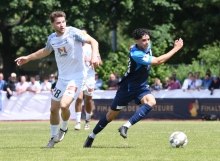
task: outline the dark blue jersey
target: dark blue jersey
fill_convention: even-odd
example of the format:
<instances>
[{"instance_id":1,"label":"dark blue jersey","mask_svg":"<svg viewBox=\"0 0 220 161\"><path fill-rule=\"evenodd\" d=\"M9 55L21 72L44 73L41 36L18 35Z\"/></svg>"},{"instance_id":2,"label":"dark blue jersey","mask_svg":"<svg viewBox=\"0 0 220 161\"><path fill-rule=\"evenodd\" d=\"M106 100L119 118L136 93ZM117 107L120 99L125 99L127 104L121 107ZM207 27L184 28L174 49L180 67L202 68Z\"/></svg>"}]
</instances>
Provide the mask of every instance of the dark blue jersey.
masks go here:
<instances>
[{"instance_id":1,"label":"dark blue jersey","mask_svg":"<svg viewBox=\"0 0 220 161\"><path fill-rule=\"evenodd\" d=\"M138 49L136 45L131 49L131 50L129 54L128 70L127 71L124 75L121 81L119 82L120 88L127 89L128 91L133 90L137 90L137 88L146 87L146 86L148 83L148 77L150 73L150 64L152 60L152 55L151 48L149 48L145 51L142 51Z\"/></svg>"}]
</instances>

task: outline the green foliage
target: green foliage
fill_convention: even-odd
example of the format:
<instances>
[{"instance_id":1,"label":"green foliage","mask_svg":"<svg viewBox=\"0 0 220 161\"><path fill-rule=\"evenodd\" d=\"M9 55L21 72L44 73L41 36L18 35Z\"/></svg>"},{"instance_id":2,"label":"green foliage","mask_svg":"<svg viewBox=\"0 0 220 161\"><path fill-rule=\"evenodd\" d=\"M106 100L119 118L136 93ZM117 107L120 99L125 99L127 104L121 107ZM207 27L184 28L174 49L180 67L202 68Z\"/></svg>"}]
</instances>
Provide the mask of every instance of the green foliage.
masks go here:
<instances>
[{"instance_id":1,"label":"green foliage","mask_svg":"<svg viewBox=\"0 0 220 161\"><path fill-rule=\"evenodd\" d=\"M124 51L120 51L116 53L111 52L110 54L109 52L107 59L103 61L103 65L97 68L96 71L99 73L100 79L101 77L104 83L103 89L107 89L107 83L109 79L109 75L112 73L118 72L121 77L125 72L127 70L128 56L128 48L125 46L121 45L120 48Z\"/></svg>"}]
</instances>

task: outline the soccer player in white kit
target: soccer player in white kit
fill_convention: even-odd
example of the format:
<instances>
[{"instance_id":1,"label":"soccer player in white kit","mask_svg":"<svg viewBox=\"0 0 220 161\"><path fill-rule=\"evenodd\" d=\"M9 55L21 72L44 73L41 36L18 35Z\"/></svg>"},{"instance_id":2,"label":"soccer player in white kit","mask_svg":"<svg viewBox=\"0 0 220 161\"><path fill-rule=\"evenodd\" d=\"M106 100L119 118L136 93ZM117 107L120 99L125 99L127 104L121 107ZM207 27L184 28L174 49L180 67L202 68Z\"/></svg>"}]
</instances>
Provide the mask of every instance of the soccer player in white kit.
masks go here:
<instances>
[{"instance_id":1,"label":"soccer player in white kit","mask_svg":"<svg viewBox=\"0 0 220 161\"><path fill-rule=\"evenodd\" d=\"M91 67L89 62L91 58L92 54L92 49L90 44L84 43L83 44L83 52L86 64L87 72L87 76L86 83L82 91L79 95L77 99L75 104L76 120L76 124L74 128L76 130L80 130L81 128L81 113L82 109L83 93L85 96L85 101L86 113L86 117L85 121L84 130L89 130L90 128L90 122L93 105L93 103L92 99L95 83L96 83L95 78L95 72ZM98 52L97 57L101 66L102 62L102 61L99 53ZM81 30L87 34L87 31L84 29Z\"/></svg>"},{"instance_id":2,"label":"soccer player in white kit","mask_svg":"<svg viewBox=\"0 0 220 161\"><path fill-rule=\"evenodd\" d=\"M66 16L64 12L60 11L55 11L50 14L51 25L55 31L55 33L52 33L48 38L47 42L46 47L35 52L27 56L20 57L15 60L19 66L24 64L32 60L39 59L48 56L53 50L54 52L56 61L58 69L58 81L54 90L52 94L51 101L50 126L51 138L45 148L53 148L55 143L57 143L63 139L68 129L68 124L70 116L70 112L69 107L73 100L77 98L85 83L85 79L87 74L85 66L83 53L82 50L82 43L86 42L87 43L91 44L92 50L92 56L90 64L93 68L99 65L97 57L98 49L98 42L93 38L87 34L76 28L72 27L66 27ZM60 116L59 111L61 108L61 115L62 121L59 131L58 128L60 120Z\"/></svg>"}]
</instances>

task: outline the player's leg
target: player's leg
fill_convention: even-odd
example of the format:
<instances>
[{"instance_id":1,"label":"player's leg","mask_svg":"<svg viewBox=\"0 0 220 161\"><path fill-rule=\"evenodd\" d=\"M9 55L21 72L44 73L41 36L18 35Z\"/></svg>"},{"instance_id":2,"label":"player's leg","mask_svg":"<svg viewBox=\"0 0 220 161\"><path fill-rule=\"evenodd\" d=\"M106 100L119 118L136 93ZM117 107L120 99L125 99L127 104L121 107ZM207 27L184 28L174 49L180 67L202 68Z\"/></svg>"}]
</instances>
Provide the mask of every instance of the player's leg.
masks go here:
<instances>
[{"instance_id":1,"label":"player's leg","mask_svg":"<svg viewBox=\"0 0 220 161\"><path fill-rule=\"evenodd\" d=\"M51 99L51 107L50 112L51 110L50 117L50 126L51 138L46 146L46 148L53 148L55 143L53 140L55 136L56 136L58 132L58 128L60 120L59 112L60 106L60 102L58 101L54 101L56 100Z\"/></svg>"},{"instance_id":2,"label":"player's leg","mask_svg":"<svg viewBox=\"0 0 220 161\"><path fill-rule=\"evenodd\" d=\"M75 107L76 117L76 124L74 128L76 130L80 130L81 128L81 116L82 106L83 96L83 92L80 92L80 93L75 103Z\"/></svg>"},{"instance_id":3,"label":"player's leg","mask_svg":"<svg viewBox=\"0 0 220 161\"><path fill-rule=\"evenodd\" d=\"M152 105L153 107L156 103L156 101L153 95L151 94L147 94L143 96L140 101L141 102L141 106L140 107L135 113L129 120L129 121L119 128L118 130L120 133L120 134L123 138L127 138L127 130L133 125L138 122L143 118L152 110Z\"/></svg>"},{"instance_id":4,"label":"player's leg","mask_svg":"<svg viewBox=\"0 0 220 161\"><path fill-rule=\"evenodd\" d=\"M90 133L86 140L84 144L84 148L89 148L91 147L93 142L96 135L104 129L107 125L109 123L117 116L121 109L122 109L133 99L129 97L128 97L122 92L120 92L119 89L111 105L111 108L106 115L107 116L102 117L96 125L92 133Z\"/></svg>"},{"instance_id":5,"label":"player's leg","mask_svg":"<svg viewBox=\"0 0 220 161\"><path fill-rule=\"evenodd\" d=\"M92 112L93 107L93 103L92 96L87 94L85 96L85 102L86 112L86 116L84 130L89 130L90 128L90 123Z\"/></svg>"},{"instance_id":6,"label":"player's leg","mask_svg":"<svg viewBox=\"0 0 220 161\"><path fill-rule=\"evenodd\" d=\"M85 142L83 147L85 148L89 148L91 147L96 135L104 129L108 123L109 123L117 116L120 111L114 111L110 109L106 115L107 116L105 116L99 120L100 121L96 124L95 128L94 128L92 133L90 133Z\"/></svg>"},{"instance_id":7,"label":"player's leg","mask_svg":"<svg viewBox=\"0 0 220 161\"><path fill-rule=\"evenodd\" d=\"M83 81L82 79L81 81L77 82L75 81L67 82L66 90L65 90L63 95L60 101L61 115L62 120L61 123L60 130L56 137L53 138L54 142L58 142L62 140L67 132L68 130L68 125L70 116L70 112L69 107L71 103L72 103L75 98L76 100L81 90L82 85Z\"/></svg>"}]
</instances>

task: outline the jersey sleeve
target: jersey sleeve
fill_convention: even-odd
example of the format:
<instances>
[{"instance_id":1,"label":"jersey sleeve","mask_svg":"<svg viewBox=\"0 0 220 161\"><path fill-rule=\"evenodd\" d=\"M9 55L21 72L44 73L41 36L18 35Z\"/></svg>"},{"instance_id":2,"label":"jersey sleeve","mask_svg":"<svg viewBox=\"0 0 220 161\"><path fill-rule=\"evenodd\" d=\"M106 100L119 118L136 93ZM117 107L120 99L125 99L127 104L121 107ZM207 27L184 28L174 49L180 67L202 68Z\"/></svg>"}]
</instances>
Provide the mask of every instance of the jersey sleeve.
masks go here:
<instances>
[{"instance_id":1,"label":"jersey sleeve","mask_svg":"<svg viewBox=\"0 0 220 161\"><path fill-rule=\"evenodd\" d=\"M49 51L53 51L53 50L52 46L50 42L52 37L53 37L53 34L52 34L48 37L45 49Z\"/></svg>"},{"instance_id":2,"label":"jersey sleeve","mask_svg":"<svg viewBox=\"0 0 220 161\"><path fill-rule=\"evenodd\" d=\"M89 36L88 34L79 29L72 27L69 28L70 33L72 36L74 40L82 42L86 42L86 41Z\"/></svg>"},{"instance_id":3,"label":"jersey sleeve","mask_svg":"<svg viewBox=\"0 0 220 161\"><path fill-rule=\"evenodd\" d=\"M135 62L142 65L150 65L150 64L152 61L152 56L151 55L147 53L147 54L141 51L134 51L130 53L132 54L131 55Z\"/></svg>"}]
</instances>

